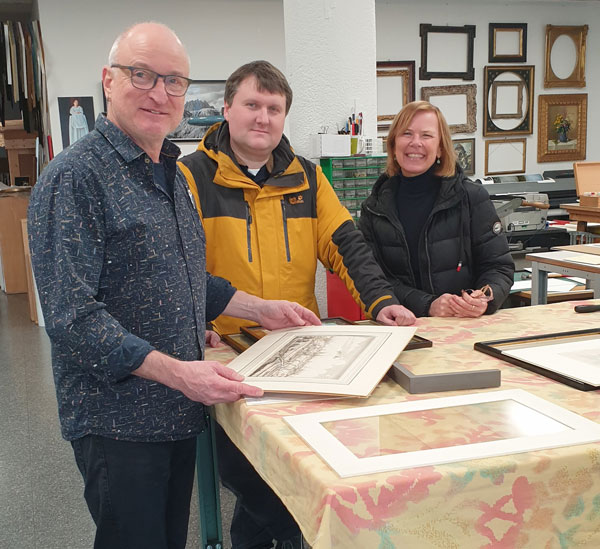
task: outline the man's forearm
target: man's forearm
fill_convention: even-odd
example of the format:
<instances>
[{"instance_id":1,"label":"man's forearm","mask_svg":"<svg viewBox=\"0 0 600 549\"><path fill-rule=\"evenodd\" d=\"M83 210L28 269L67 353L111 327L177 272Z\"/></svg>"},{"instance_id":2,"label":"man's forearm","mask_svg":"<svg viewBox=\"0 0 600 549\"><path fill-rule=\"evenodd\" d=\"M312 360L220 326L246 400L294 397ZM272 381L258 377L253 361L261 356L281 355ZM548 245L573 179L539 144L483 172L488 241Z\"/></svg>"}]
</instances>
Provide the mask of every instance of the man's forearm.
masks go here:
<instances>
[{"instance_id":1,"label":"man's forearm","mask_svg":"<svg viewBox=\"0 0 600 549\"><path fill-rule=\"evenodd\" d=\"M258 322L258 308L263 300L255 296L249 294L241 290L237 290L227 305L223 312L223 314L234 317Z\"/></svg>"}]
</instances>

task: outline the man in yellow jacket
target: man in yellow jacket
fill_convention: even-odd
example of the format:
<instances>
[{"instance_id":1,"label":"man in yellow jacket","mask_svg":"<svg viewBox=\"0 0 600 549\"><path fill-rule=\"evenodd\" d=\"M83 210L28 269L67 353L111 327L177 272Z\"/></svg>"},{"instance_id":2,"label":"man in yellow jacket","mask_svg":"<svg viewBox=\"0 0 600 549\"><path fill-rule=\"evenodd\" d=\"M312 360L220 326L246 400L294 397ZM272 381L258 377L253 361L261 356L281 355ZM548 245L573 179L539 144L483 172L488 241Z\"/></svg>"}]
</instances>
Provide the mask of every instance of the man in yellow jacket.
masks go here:
<instances>
[{"instance_id":1,"label":"man in yellow jacket","mask_svg":"<svg viewBox=\"0 0 600 549\"><path fill-rule=\"evenodd\" d=\"M237 288L267 299L285 299L297 302L319 314L314 291L317 260L338 274L357 301L369 315L386 324L408 325L414 323L415 316L399 303L361 234L355 227L348 211L342 206L320 167L295 154L283 133L284 123L292 101L292 91L283 74L267 61L256 61L238 68L226 82L224 101L225 121L210 128L196 151L182 159L180 167L186 177L205 230L207 271L214 275L225 277ZM282 547L284 539L299 538L298 527L283 505L222 431L218 429L219 463L222 482L238 496L231 532L234 549L270 547L274 537ZM240 320L222 315L212 323L221 334L239 332Z\"/></svg>"}]
</instances>

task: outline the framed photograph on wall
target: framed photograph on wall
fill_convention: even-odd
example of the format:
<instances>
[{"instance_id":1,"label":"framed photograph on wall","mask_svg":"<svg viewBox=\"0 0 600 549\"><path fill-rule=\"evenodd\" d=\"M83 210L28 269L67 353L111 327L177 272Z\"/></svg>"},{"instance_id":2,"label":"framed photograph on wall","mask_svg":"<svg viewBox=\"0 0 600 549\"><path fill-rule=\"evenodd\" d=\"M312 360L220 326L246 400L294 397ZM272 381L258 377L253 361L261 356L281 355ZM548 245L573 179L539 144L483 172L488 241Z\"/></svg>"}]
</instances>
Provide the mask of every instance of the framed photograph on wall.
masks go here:
<instances>
[{"instance_id":1,"label":"framed photograph on wall","mask_svg":"<svg viewBox=\"0 0 600 549\"><path fill-rule=\"evenodd\" d=\"M184 114L182 120L176 129L166 137L171 140L180 141L201 140L209 127L223 119L225 81L217 80L194 80L188 89L185 98ZM202 125L192 125L188 123L192 117L202 122Z\"/></svg>"},{"instance_id":2,"label":"framed photograph on wall","mask_svg":"<svg viewBox=\"0 0 600 549\"><path fill-rule=\"evenodd\" d=\"M465 175L474 175L475 171L475 138L468 138L466 139L453 139L452 141L458 164L461 166Z\"/></svg>"},{"instance_id":3,"label":"framed photograph on wall","mask_svg":"<svg viewBox=\"0 0 600 549\"><path fill-rule=\"evenodd\" d=\"M59 114L63 149L67 148L94 128L95 120L93 97L89 96L71 96L69 97L58 97Z\"/></svg>"},{"instance_id":4,"label":"framed photograph on wall","mask_svg":"<svg viewBox=\"0 0 600 549\"><path fill-rule=\"evenodd\" d=\"M549 162L582 160L586 159L587 109L587 94L550 94L538 96L538 162Z\"/></svg>"}]
</instances>

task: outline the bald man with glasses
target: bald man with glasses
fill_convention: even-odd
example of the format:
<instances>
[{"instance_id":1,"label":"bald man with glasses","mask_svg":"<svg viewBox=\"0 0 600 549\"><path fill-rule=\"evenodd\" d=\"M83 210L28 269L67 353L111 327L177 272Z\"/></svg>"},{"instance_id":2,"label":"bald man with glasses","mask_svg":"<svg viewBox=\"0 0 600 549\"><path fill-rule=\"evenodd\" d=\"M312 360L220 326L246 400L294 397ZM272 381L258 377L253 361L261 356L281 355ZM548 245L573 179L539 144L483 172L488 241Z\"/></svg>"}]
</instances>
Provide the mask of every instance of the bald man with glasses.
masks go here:
<instances>
[{"instance_id":1,"label":"bald man with glasses","mask_svg":"<svg viewBox=\"0 0 600 549\"><path fill-rule=\"evenodd\" d=\"M32 192L28 220L33 267L52 350L52 362L63 438L71 442L85 486L84 496L97 528L94 549L185 549L195 464L196 436L207 426L205 405L238 400L242 395L261 396L261 389L244 384L242 376L218 362L203 360L206 322L225 312L273 328L320 323L312 312L288 301L266 301L237 290L226 280L206 273L204 232L184 178L175 163L180 150L165 138L182 119L185 93L189 85L189 59L179 39L169 28L156 23L142 23L129 28L115 41L102 77L109 112L98 117L94 130L61 153L46 168Z\"/></svg>"}]
</instances>

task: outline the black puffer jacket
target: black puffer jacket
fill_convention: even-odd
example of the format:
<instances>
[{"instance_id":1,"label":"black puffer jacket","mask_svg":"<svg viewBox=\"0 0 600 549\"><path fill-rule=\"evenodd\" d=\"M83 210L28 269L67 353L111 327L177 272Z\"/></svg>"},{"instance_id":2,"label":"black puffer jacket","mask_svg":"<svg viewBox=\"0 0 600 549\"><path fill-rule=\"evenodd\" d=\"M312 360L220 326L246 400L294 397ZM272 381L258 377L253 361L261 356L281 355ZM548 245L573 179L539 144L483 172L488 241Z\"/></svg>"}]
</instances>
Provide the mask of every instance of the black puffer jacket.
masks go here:
<instances>
[{"instance_id":1,"label":"black puffer jacket","mask_svg":"<svg viewBox=\"0 0 600 549\"><path fill-rule=\"evenodd\" d=\"M445 293L460 294L463 289L476 289L488 284L493 288L494 300L488 304L487 314L495 312L506 298L513 283L514 263L509 253L508 244L494 207L486 190L480 185L469 180L457 165L457 173L452 177L439 179L441 186L437 198L419 241L419 255L422 289L417 289L410 263L409 252L403 228L396 211L394 184L386 174L382 175L375 184L371 195L363 203L359 225L400 302L418 316L428 316L429 308L434 299Z\"/></svg>"}]
</instances>

